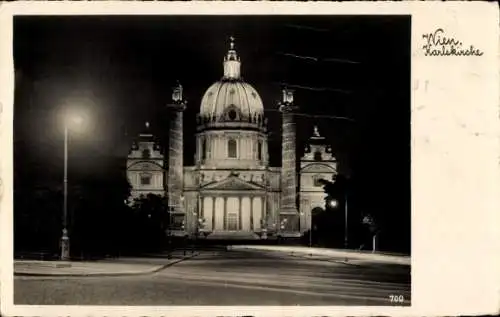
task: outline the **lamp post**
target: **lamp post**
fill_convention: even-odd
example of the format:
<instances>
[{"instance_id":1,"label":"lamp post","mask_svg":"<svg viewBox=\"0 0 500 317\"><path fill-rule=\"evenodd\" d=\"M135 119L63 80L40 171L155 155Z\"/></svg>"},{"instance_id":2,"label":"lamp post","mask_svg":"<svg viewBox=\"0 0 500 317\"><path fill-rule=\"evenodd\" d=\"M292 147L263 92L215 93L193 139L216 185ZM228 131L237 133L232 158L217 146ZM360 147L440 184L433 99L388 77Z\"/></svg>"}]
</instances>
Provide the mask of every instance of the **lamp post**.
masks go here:
<instances>
[{"instance_id":1,"label":"lamp post","mask_svg":"<svg viewBox=\"0 0 500 317\"><path fill-rule=\"evenodd\" d=\"M195 224L194 241L192 251L193 254L194 252L194 250L198 243L199 236L201 232L201 231L204 227L205 219L201 217L199 217L197 212L193 212L193 214L195 218Z\"/></svg>"},{"instance_id":2,"label":"lamp post","mask_svg":"<svg viewBox=\"0 0 500 317\"><path fill-rule=\"evenodd\" d=\"M344 195L344 248L347 249L348 247L348 202L347 195ZM328 202L330 208L337 208L339 204L337 200L333 199Z\"/></svg>"},{"instance_id":3,"label":"lamp post","mask_svg":"<svg viewBox=\"0 0 500 317\"><path fill-rule=\"evenodd\" d=\"M309 248L312 248L312 232L313 228L312 219L311 217L311 223L309 233Z\"/></svg>"},{"instance_id":4,"label":"lamp post","mask_svg":"<svg viewBox=\"0 0 500 317\"><path fill-rule=\"evenodd\" d=\"M69 135L68 118L65 119L64 126L64 165L63 188L63 218L62 225L63 225L61 241L61 260L69 260L70 256L70 240L68 232L68 143ZM79 124L82 118L76 117L72 119L74 119L75 123Z\"/></svg>"},{"instance_id":5,"label":"lamp post","mask_svg":"<svg viewBox=\"0 0 500 317\"><path fill-rule=\"evenodd\" d=\"M69 250L70 244L67 227L67 191L68 179L67 174L68 152L68 127L65 123L64 130L64 168L63 191L63 221L62 225L63 225L61 241L61 260L68 260L70 254Z\"/></svg>"},{"instance_id":6,"label":"lamp post","mask_svg":"<svg viewBox=\"0 0 500 317\"><path fill-rule=\"evenodd\" d=\"M344 214L345 212L344 219L344 248L347 249L348 247L348 202L347 195L345 195L344 198Z\"/></svg>"},{"instance_id":7,"label":"lamp post","mask_svg":"<svg viewBox=\"0 0 500 317\"><path fill-rule=\"evenodd\" d=\"M173 227L172 220L172 207L169 206L167 207L168 217L167 235L168 239L168 259L171 259L172 255L172 225Z\"/></svg>"},{"instance_id":8,"label":"lamp post","mask_svg":"<svg viewBox=\"0 0 500 317\"><path fill-rule=\"evenodd\" d=\"M267 225L265 221L263 219L262 223L261 238L264 240L268 239L267 238Z\"/></svg>"},{"instance_id":9,"label":"lamp post","mask_svg":"<svg viewBox=\"0 0 500 317\"><path fill-rule=\"evenodd\" d=\"M284 241L283 234L285 233L286 227L288 220L287 218L283 218L285 219L281 220L279 227L279 231L280 233L278 237L279 237L279 242L277 243L282 243Z\"/></svg>"},{"instance_id":10,"label":"lamp post","mask_svg":"<svg viewBox=\"0 0 500 317\"><path fill-rule=\"evenodd\" d=\"M312 231L313 227L312 220L312 213L310 213L310 218L309 216L310 221L309 224L309 228L308 237L309 241L308 243L310 249L312 246ZM302 217L306 214L305 213L301 211L300 214Z\"/></svg>"}]
</instances>

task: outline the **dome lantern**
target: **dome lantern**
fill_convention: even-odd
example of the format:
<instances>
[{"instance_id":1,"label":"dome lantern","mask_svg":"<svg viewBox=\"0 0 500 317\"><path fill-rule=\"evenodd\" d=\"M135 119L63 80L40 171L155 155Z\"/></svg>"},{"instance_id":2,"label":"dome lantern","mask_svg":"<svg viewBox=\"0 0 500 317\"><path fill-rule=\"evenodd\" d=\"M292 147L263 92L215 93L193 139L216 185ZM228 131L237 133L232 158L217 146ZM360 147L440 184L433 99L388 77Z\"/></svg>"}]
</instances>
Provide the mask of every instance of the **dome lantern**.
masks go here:
<instances>
[{"instance_id":1,"label":"dome lantern","mask_svg":"<svg viewBox=\"0 0 500 317\"><path fill-rule=\"evenodd\" d=\"M240 79L240 75L241 75L240 71L241 65L240 59L234 47L235 46L234 41L234 37L230 36L230 47L224 59L223 65L224 69L224 79L229 79L236 80Z\"/></svg>"}]
</instances>

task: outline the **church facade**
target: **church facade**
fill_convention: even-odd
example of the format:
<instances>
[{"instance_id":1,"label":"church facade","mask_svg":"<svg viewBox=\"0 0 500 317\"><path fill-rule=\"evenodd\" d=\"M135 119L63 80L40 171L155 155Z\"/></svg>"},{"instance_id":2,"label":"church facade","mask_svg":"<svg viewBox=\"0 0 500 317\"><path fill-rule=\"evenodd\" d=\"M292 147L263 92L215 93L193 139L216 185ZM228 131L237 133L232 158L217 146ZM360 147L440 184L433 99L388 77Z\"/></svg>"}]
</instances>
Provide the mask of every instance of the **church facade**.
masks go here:
<instances>
[{"instance_id":1,"label":"church facade","mask_svg":"<svg viewBox=\"0 0 500 317\"><path fill-rule=\"evenodd\" d=\"M269 167L268 131L263 102L257 91L241 78L241 61L231 40L230 47L223 61L223 77L208 88L202 98L197 116L195 166L185 166L183 162L183 112L186 106L181 86L174 88L171 101L168 105L170 121L168 151L163 153L154 135L147 132L140 135L128 155L127 174L132 187L132 199L151 193L167 197L171 227L169 233L180 236L197 236L209 239L264 239L278 236L285 237L299 237L311 228L311 211L315 208L324 206L324 191L318 179L332 179L337 172L337 162L325 140L315 127L304 154L297 163L296 152L296 136L294 113L298 111L292 91L285 89L278 107L282 117L282 167Z\"/></svg>"}]
</instances>

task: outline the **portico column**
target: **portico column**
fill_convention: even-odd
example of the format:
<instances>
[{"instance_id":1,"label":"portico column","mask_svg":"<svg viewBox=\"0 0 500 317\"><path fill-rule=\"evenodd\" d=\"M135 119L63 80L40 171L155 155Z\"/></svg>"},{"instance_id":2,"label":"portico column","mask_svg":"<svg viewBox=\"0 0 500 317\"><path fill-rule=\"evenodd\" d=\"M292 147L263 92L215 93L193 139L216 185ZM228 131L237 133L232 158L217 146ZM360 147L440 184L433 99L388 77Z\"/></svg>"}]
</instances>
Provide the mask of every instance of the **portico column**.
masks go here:
<instances>
[{"instance_id":1,"label":"portico column","mask_svg":"<svg viewBox=\"0 0 500 317\"><path fill-rule=\"evenodd\" d=\"M215 201L215 197L211 197L212 203L212 230L215 230L216 226L216 216L215 205L216 207Z\"/></svg>"},{"instance_id":2,"label":"portico column","mask_svg":"<svg viewBox=\"0 0 500 317\"><path fill-rule=\"evenodd\" d=\"M254 196L250 196L250 222L251 230L255 229L254 228L253 217L253 202Z\"/></svg>"},{"instance_id":3,"label":"portico column","mask_svg":"<svg viewBox=\"0 0 500 317\"><path fill-rule=\"evenodd\" d=\"M239 211L238 228L240 230L242 230L242 198L240 197L238 197L239 203Z\"/></svg>"},{"instance_id":4,"label":"portico column","mask_svg":"<svg viewBox=\"0 0 500 317\"><path fill-rule=\"evenodd\" d=\"M224 199L224 203L223 218L223 226L224 230L227 230L227 198L225 195Z\"/></svg>"}]
</instances>

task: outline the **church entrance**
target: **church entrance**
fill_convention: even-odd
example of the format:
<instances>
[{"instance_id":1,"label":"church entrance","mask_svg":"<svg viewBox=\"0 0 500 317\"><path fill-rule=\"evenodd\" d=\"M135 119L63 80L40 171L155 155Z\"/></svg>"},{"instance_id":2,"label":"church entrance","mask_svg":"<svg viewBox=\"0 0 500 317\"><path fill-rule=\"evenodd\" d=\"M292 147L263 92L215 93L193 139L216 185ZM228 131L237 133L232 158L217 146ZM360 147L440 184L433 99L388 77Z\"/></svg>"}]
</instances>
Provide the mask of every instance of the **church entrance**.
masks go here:
<instances>
[{"instance_id":1,"label":"church entrance","mask_svg":"<svg viewBox=\"0 0 500 317\"><path fill-rule=\"evenodd\" d=\"M227 230L230 231L235 231L239 229L238 226L239 219L238 218L238 213L233 211L228 211L227 216Z\"/></svg>"},{"instance_id":2,"label":"church entrance","mask_svg":"<svg viewBox=\"0 0 500 317\"><path fill-rule=\"evenodd\" d=\"M311 210L311 224L309 234L309 245L312 246L316 245L323 240L322 234L323 234L321 226L322 226L322 215L323 217L325 210L320 207L316 207Z\"/></svg>"}]
</instances>

